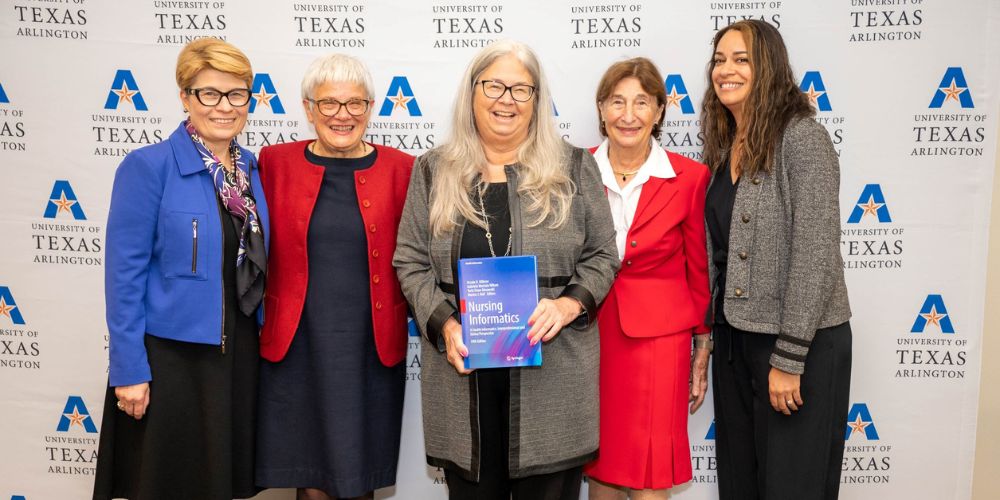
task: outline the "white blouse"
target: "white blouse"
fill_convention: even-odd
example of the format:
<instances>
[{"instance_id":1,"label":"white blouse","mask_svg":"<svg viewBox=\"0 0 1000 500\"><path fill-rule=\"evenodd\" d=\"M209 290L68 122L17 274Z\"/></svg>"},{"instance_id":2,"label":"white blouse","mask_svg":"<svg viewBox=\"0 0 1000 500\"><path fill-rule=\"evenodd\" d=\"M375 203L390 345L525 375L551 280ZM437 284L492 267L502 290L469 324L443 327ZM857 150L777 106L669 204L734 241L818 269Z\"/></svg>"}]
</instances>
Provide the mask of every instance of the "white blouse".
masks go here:
<instances>
[{"instance_id":1,"label":"white blouse","mask_svg":"<svg viewBox=\"0 0 1000 500\"><path fill-rule=\"evenodd\" d=\"M625 249L628 232L631 225L638 205L643 184L653 177L668 179L676 176L665 150L657 144L655 139L651 137L651 151L647 159L629 183L623 188L619 187L608 156L609 140L605 139L595 152L594 156L599 168L609 203L616 232L616 244L620 260L624 259Z\"/></svg>"}]
</instances>

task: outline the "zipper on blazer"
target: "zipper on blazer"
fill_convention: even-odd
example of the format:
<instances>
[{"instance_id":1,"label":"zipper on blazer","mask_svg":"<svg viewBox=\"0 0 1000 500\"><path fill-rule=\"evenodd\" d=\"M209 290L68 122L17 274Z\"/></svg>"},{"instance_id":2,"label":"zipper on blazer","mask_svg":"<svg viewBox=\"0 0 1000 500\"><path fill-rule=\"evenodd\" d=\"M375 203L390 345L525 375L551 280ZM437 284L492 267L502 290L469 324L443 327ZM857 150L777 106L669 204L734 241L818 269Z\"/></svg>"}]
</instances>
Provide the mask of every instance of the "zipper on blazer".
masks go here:
<instances>
[{"instance_id":1,"label":"zipper on blazer","mask_svg":"<svg viewBox=\"0 0 1000 500\"><path fill-rule=\"evenodd\" d=\"M191 271L192 275L197 273L197 264L198 242L198 219L194 218L192 220L192 232L193 236L192 241L192 248Z\"/></svg>"},{"instance_id":2,"label":"zipper on blazer","mask_svg":"<svg viewBox=\"0 0 1000 500\"><path fill-rule=\"evenodd\" d=\"M221 333L220 348L223 355L226 353L226 343L227 337L225 331L225 321L226 313L225 300L226 290L224 286L224 281L223 279L222 288L222 310ZM224 242L225 236L224 234L225 230L224 224L226 223L223 219L223 215L220 207L220 220L223 233L222 236L223 239L222 244L223 250L220 254L220 269L224 271L225 258L224 254L225 246Z\"/></svg>"}]
</instances>

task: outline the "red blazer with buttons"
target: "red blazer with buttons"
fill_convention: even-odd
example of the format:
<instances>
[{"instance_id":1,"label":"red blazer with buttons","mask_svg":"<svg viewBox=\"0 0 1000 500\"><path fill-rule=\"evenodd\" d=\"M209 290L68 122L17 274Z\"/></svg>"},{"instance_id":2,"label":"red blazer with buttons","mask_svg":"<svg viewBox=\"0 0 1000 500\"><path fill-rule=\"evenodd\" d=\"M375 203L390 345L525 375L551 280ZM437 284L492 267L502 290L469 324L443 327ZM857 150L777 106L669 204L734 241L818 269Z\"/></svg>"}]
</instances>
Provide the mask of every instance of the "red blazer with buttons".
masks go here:
<instances>
[{"instance_id":1,"label":"red blazer with buttons","mask_svg":"<svg viewBox=\"0 0 1000 500\"><path fill-rule=\"evenodd\" d=\"M305 161L305 149L312 140L264 147L259 154L260 174L268 206L272 229L265 300L265 319L260 335L261 357L273 362L280 361L286 355L299 324L305 300L308 280L307 234L313 210L322 181L324 168ZM407 191L414 157L392 148L374 145L378 157L370 168L355 172L355 184L360 212L366 228L370 278L369 287L375 343L380 361L387 366L392 366L404 359L407 346L407 305L391 263L396 243L397 230Z\"/></svg>"},{"instance_id":2,"label":"red blazer with buttons","mask_svg":"<svg viewBox=\"0 0 1000 500\"><path fill-rule=\"evenodd\" d=\"M668 179L652 177L643 185L635 215L627 236L622 266L602 307L617 306L622 330L628 337L651 337L684 332L707 333L712 330L705 322L705 313L710 302L704 212L706 194L711 174L706 166L683 156L667 151L668 158L676 176Z\"/></svg>"}]
</instances>

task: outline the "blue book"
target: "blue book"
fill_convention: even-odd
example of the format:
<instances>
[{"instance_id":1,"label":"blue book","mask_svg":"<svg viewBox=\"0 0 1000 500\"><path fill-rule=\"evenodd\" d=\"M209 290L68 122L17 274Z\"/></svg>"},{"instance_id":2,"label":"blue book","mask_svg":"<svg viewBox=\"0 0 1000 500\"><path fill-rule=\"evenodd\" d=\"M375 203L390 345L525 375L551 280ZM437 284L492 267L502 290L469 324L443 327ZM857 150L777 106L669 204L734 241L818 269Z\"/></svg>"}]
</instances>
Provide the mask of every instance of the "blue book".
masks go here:
<instances>
[{"instance_id":1,"label":"blue book","mask_svg":"<svg viewBox=\"0 0 1000 500\"><path fill-rule=\"evenodd\" d=\"M542 361L541 342L531 347L527 334L530 328L527 323L538 302L537 270L536 257L529 255L458 260L458 277L457 275L463 341L469 350L469 356L465 358L465 367L469 369L532 366L540 366Z\"/></svg>"}]
</instances>

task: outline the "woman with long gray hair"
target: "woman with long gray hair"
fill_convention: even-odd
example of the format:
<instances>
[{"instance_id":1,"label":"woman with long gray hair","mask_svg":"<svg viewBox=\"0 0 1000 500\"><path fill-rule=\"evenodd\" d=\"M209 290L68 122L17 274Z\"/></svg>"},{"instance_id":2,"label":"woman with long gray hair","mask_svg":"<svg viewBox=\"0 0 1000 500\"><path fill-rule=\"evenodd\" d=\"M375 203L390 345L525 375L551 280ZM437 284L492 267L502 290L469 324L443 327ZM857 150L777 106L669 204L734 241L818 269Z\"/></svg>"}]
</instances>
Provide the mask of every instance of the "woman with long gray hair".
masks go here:
<instances>
[{"instance_id":1,"label":"woman with long gray hair","mask_svg":"<svg viewBox=\"0 0 1000 500\"><path fill-rule=\"evenodd\" d=\"M422 392L425 445L429 464L444 468L451 499L578 499L583 465L596 456L598 441L598 337L595 308L607 292L618 266L614 231L598 168L591 154L562 142L556 131L549 88L533 50L518 42L499 40L473 57L458 87L450 139L416 160L403 213L393 262L422 338ZM543 342L544 361L541 367L468 370L463 367L468 350L463 343L456 305L454 267L458 258L496 257L505 255L536 255L540 300L529 321L528 337L532 344Z\"/></svg>"}]
</instances>

